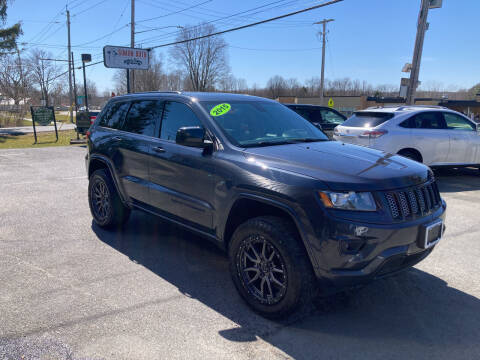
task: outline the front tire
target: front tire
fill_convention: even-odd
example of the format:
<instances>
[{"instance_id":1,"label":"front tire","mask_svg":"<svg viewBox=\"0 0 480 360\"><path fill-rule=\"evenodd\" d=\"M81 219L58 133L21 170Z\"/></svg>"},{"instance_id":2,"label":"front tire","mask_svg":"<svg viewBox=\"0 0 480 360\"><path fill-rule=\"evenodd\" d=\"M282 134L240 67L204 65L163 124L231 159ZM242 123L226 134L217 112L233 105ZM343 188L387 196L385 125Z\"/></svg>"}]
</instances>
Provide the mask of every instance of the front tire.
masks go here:
<instances>
[{"instance_id":1,"label":"front tire","mask_svg":"<svg viewBox=\"0 0 480 360\"><path fill-rule=\"evenodd\" d=\"M130 209L123 204L113 182L109 172L105 169L98 169L90 177L88 190L89 204L92 216L96 224L104 228L110 228L119 227L127 221L130 215Z\"/></svg>"},{"instance_id":2,"label":"front tire","mask_svg":"<svg viewBox=\"0 0 480 360\"><path fill-rule=\"evenodd\" d=\"M308 257L304 248L300 243L295 229L287 220L277 217L254 217L237 228L232 237L229 248L230 270L234 284L242 297L253 310L267 318L284 318L295 310L309 306L317 288L314 273Z\"/></svg>"}]
</instances>

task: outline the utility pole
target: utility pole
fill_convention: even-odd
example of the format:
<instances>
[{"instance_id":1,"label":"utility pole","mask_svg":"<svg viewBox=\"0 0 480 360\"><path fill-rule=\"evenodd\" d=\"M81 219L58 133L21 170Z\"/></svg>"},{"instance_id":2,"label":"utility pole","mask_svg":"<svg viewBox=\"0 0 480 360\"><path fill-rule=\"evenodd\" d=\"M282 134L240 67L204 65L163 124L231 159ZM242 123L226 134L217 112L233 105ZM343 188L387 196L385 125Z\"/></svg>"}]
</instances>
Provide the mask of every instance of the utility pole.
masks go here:
<instances>
[{"instance_id":1,"label":"utility pole","mask_svg":"<svg viewBox=\"0 0 480 360\"><path fill-rule=\"evenodd\" d=\"M72 85L72 72L71 70L72 66L71 49L70 28L70 13L68 9L66 9L67 21L68 44L68 58L69 86L69 100L70 118L70 122L73 123L73 110L72 106L73 102Z\"/></svg>"},{"instance_id":2,"label":"utility pole","mask_svg":"<svg viewBox=\"0 0 480 360\"><path fill-rule=\"evenodd\" d=\"M334 21L334 19L324 19L324 20L314 23L315 24L322 24L323 26L323 31L318 34L322 34L322 59L321 74L320 95L320 104L323 105L324 101L324 78L325 58L326 36L327 31L326 30L326 23Z\"/></svg>"},{"instance_id":3,"label":"utility pole","mask_svg":"<svg viewBox=\"0 0 480 360\"><path fill-rule=\"evenodd\" d=\"M72 51L71 53L72 66L73 84L73 89L74 99L75 109L76 113L78 111L77 94L76 81L75 76L75 72L74 55Z\"/></svg>"},{"instance_id":4,"label":"utility pole","mask_svg":"<svg viewBox=\"0 0 480 360\"><path fill-rule=\"evenodd\" d=\"M18 61L20 69L20 75L22 86L22 90L23 104L23 108L25 107L26 101L26 84L23 70L22 61L19 48L16 45L16 50L18 58Z\"/></svg>"},{"instance_id":5,"label":"utility pole","mask_svg":"<svg viewBox=\"0 0 480 360\"><path fill-rule=\"evenodd\" d=\"M135 48L135 0L131 0L131 48ZM130 79L132 92L135 92L135 74L133 69L132 68Z\"/></svg>"},{"instance_id":6,"label":"utility pole","mask_svg":"<svg viewBox=\"0 0 480 360\"><path fill-rule=\"evenodd\" d=\"M421 0L421 5L417 25L417 31L411 70L409 83L407 88L406 103L408 105L413 105L415 96L416 89L418 86L418 81L422 54L424 41L425 33L428 28L427 18L428 16L429 8L441 7L441 1L435 0Z\"/></svg>"}]
</instances>

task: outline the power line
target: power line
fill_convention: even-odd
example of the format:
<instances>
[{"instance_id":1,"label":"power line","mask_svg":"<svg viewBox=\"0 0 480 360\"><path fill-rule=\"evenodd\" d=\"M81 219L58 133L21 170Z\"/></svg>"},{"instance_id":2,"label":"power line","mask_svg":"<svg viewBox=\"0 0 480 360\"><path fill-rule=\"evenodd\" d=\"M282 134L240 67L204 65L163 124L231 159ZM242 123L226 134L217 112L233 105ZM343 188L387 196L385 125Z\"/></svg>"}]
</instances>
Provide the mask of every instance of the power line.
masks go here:
<instances>
[{"instance_id":1,"label":"power line","mask_svg":"<svg viewBox=\"0 0 480 360\"><path fill-rule=\"evenodd\" d=\"M145 22L161 18L176 14L183 12L202 5L210 2L214 0L206 0L201 3L195 4L186 8L163 15L147 19L145 19L137 21L135 22L138 23ZM146 3L149 5L151 4Z\"/></svg>"},{"instance_id":2,"label":"power line","mask_svg":"<svg viewBox=\"0 0 480 360\"><path fill-rule=\"evenodd\" d=\"M98 6L107 1L109 0L102 0L97 3L77 13L71 16L73 17L77 16L90 10Z\"/></svg>"},{"instance_id":3,"label":"power line","mask_svg":"<svg viewBox=\"0 0 480 360\"><path fill-rule=\"evenodd\" d=\"M289 52L308 51L319 50L322 48L310 48L290 49L279 49L251 48L241 47L230 45L228 45L229 47L238 49L256 51L263 51L270 52L268 51L279 52Z\"/></svg>"},{"instance_id":4,"label":"power line","mask_svg":"<svg viewBox=\"0 0 480 360\"><path fill-rule=\"evenodd\" d=\"M221 31L210 34L199 36L194 38L177 41L170 43L154 46L149 48L149 50L179 44L210 37L227 33L247 28L255 26L273 21L306 12L316 9L334 4L344 0L331 0L331 1L311 7L282 15L260 21L253 23Z\"/></svg>"},{"instance_id":5,"label":"power line","mask_svg":"<svg viewBox=\"0 0 480 360\"><path fill-rule=\"evenodd\" d=\"M280 6L290 5L296 1L291 1L285 4L278 4L287 0L278 0L249 9L245 10L232 14L227 15L204 23L206 24L215 23L217 24L221 21L227 19L237 16L242 17L249 16L251 19L251 16L259 13L271 10ZM141 42L151 41L163 39L167 38L171 35L174 36L179 34L179 32L175 31L158 36L142 39ZM265 9L262 8L277 4L279 5ZM260 10L252 13L251 12L256 10ZM244 14L244 16L238 16Z\"/></svg>"},{"instance_id":6,"label":"power line","mask_svg":"<svg viewBox=\"0 0 480 360\"><path fill-rule=\"evenodd\" d=\"M310 11L323 7L335 4L340 2L344 0L332 0L325 3L293 12L271 18L245 25L221 31L214 33L201 36L195 38L178 41L166 44L159 45L148 48L148 50L152 50L156 48L164 47L196 40L235 31L262 24L291 16ZM93 66L104 62L102 61L104 60L88 64L86 67Z\"/></svg>"}]
</instances>

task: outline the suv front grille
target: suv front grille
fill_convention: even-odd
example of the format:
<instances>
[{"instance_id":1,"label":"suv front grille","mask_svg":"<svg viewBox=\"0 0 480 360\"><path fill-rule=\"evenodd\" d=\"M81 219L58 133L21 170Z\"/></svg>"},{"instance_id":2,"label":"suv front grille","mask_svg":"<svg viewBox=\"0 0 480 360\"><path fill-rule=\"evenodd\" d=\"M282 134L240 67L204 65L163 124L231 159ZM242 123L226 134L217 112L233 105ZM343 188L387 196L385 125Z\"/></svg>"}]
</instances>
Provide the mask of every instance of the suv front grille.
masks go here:
<instances>
[{"instance_id":1,"label":"suv front grille","mask_svg":"<svg viewBox=\"0 0 480 360\"><path fill-rule=\"evenodd\" d=\"M435 181L433 181L414 188L406 189L402 191L385 192L385 198L392 217L397 220L426 215L436 209L441 205L441 199L438 187Z\"/></svg>"}]
</instances>

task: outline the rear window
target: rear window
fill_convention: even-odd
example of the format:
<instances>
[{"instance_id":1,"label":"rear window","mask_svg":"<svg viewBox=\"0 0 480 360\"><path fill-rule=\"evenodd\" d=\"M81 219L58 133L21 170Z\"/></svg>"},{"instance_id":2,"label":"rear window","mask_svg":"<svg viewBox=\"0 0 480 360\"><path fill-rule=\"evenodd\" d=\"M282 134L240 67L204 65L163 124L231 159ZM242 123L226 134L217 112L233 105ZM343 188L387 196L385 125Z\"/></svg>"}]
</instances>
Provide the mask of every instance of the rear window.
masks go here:
<instances>
[{"instance_id":1,"label":"rear window","mask_svg":"<svg viewBox=\"0 0 480 360\"><path fill-rule=\"evenodd\" d=\"M370 112L357 112L349 118L342 124L343 126L352 127L373 128L391 119L394 115L390 113Z\"/></svg>"}]
</instances>

